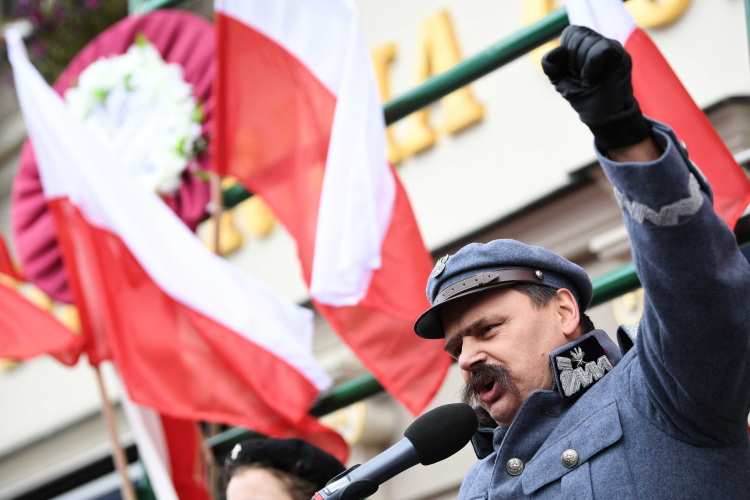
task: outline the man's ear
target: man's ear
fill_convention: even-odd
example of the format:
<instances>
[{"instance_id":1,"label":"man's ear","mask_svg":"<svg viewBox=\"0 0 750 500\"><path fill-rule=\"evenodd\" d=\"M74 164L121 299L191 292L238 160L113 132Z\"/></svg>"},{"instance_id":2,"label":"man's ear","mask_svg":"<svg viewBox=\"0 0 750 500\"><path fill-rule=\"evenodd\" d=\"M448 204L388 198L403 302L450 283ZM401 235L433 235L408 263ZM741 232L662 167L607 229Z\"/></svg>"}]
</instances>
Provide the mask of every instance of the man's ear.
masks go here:
<instances>
[{"instance_id":1,"label":"man's ear","mask_svg":"<svg viewBox=\"0 0 750 500\"><path fill-rule=\"evenodd\" d=\"M577 332L580 320L580 313L577 301L571 292L564 288L557 290L557 311L562 328L563 333L573 341Z\"/></svg>"}]
</instances>

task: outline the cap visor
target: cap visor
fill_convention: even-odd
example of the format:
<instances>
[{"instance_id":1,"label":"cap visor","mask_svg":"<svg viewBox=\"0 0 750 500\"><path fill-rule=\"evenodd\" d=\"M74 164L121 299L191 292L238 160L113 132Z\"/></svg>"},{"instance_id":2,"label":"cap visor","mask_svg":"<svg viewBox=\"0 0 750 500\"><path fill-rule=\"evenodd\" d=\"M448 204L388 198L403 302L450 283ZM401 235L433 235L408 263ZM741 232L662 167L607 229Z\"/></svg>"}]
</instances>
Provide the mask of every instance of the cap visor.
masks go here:
<instances>
[{"instance_id":1,"label":"cap visor","mask_svg":"<svg viewBox=\"0 0 750 500\"><path fill-rule=\"evenodd\" d=\"M426 339L441 339L445 338L445 334L442 319L442 310L454 300L475 294L485 292L502 287L505 287L521 281L513 281L511 282L505 282L467 291L456 295L441 303L432 307L423 313L416 321L414 327L415 333L420 337Z\"/></svg>"}]
</instances>

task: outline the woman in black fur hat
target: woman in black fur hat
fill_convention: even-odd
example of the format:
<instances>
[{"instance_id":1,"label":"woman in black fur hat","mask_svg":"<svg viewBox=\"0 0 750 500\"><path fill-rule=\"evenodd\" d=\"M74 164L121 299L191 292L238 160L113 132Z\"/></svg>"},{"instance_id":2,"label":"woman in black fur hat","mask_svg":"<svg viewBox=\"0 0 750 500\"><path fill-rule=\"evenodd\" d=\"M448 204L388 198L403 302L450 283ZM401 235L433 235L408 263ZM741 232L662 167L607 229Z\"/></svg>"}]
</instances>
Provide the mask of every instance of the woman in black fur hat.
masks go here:
<instances>
[{"instance_id":1,"label":"woman in black fur hat","mask_svg":"<svg viewBox=\"0 0 750 500\"><path fill-rule=\"evenodd\" d=\"M299 439L269 439L257 438L237 444L226 461L222 473L222 479L226 494L226 500L308 500L332 478L345 470L344 466L334 457L314 446Z\"/></svg>"}]
</instances>

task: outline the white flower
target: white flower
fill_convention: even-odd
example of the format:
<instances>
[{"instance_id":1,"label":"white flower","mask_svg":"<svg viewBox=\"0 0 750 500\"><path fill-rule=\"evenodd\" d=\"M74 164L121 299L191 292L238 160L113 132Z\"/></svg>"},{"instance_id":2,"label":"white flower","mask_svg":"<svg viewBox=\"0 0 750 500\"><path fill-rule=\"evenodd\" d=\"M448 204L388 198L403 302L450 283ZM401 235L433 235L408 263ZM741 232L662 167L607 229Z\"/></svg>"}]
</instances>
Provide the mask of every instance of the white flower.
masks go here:
<instances>
[{"instance_id":1,"label":"white flower","mask_svg":"<svg viewBox=\"0 0 750 500\"><path fill-rule=\"evenodd\" d=\"M179 189L182 174L194 155L195 145L201 134L201 125L194 120L200 114L190 85L184 81L182 66L174 63L167 64L153 45L135 43L125 54L97 60L80 74L77 87L66 90L65 98L73 112L86 121L116 153L124 169L132 173L146 188L163 193L171 193Z\"/></svg>"},{"instance_id":2,"label":"white flower","mask_svg":"<svg viewBox=\"0 0 750 500\"><path fill-rule=\"evenodd\" d=\"M88 117L96 101L92 93L76 88L68 88L66 91L64 96L70 107L77 116L84 118Z\"/></svg>"},{"instance_id":3,"label":"white flower","mask_svg":"<svg viewBox=\"0 0 750 500\"><path fill-rule=\"evenodd\" d=\"M81 90L94 91L100 91L107 92L110 90L122 80L122 76L115 65L109 64L109 59L99 59L90 65L79 75L78 86Z\"/></svg>"}]
</instances>

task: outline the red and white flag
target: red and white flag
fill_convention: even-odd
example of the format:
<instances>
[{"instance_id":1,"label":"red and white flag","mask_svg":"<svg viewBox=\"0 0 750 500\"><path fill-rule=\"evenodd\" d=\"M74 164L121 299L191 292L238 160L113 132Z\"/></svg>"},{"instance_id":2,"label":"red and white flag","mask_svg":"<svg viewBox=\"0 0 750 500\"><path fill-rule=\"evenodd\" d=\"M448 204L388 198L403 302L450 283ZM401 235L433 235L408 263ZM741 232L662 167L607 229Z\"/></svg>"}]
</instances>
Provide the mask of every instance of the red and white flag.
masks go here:
<instances>
[{"instance_id":1,"label":"red and white flag","mask_svg":"<svg viewBox=\"0 0 750 500\"><path fill-rule=\"evenodd\" d=\"M236 176L251 192L261 195L296 241L304 278L315 306L389 392L414 413L423 410L438 389L451 362L440 344L422 341L413 333L413 323L429 305L423 291L433 264L423 242L405 190L387 161L384 117L377 84L353 0L216 0L217 63L214 153L219 174Z\"/></svg>"},{"instance_id":2,"label":"red and white flag","mask_svg":"<svg viewBox=\"0 0 750 500\"><path fill-rule=\"evenodd\" d=\"M126 389L121 387L121 400L137 446L139 458L146 468L150 485L158 500L211 500L206 467L201 448L202 435L194 422L164 416L153 410L133 403L128 396Z\"/></svg>"},{"instance_id":3,"label":"red and white flag","mask_svg":"<svg viewBox=\"0 0 750 500\"><path fill-rule=\"evenodd\" d=\"M118 164L118 158L73 115L58 95L48 86L28 60L19 34L6 35L19 99L39 167L45 195L52 210L76 305L79 310L92 364L111 357L133 401L165 415L188 420L212 421L247 427L270 436L299 436L343 458L348 450L339 435L321 425L307 413L317 394L332 383L311 354L312 313L294 304L210 252L155 194L140 187Z\"/></svg>"},{"instance_id":4,"label":"red and white flag","mask_svg":"<svg viewBox=\"0 0 750 500\"><path fill-rule=\"evenodd\" d=\"M678 137L685 142L691 158L708 178L714 192L714 207L717 214L732 228L750 203L750 182L703 112L695 103L657 47L644 31L639 28L621 0L565 0L570 23L590 28L606 37L620 41L633 59L632 81L635 95L644 114L673 128Z\"/></svg>"},{"instance_id":5,"label":"red and white flag","mask_svg":"<svg viewBox=\"0 0 750 500\"><path fill-rule=\"evenodd\" d=\"M48 354L55 356L62 362L71 366L75 364L84 347L83 339L63 325L49 312L39 308L15 289L21 282L21 276L15 269L3 237L0 233L0 286L0 357L15 360L28 360L41 355Z\"/></svg>"}]
</instances>

